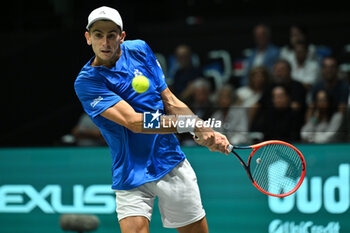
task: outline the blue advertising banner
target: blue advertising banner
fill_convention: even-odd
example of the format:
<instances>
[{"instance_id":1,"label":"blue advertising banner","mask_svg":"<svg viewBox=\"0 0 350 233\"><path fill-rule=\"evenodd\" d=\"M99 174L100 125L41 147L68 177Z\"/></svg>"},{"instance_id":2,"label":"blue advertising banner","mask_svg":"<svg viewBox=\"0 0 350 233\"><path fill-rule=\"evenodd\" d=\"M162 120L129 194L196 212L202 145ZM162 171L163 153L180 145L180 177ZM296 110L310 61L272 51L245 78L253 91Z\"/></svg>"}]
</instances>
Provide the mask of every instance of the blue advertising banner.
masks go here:
<instances>
[{"instance_id":1,"label":"blue advertising banner","mask_svg":"<svg viewBox=\"0 0 350 233\"><path fill-rule=\"evenodd\" d=\"M346 233L350 232L350 143L335 145L297 145L305 157L307 164L307 171L305 181L296 194L283 198L269 197L259 192L250 182L243 168L235 157L211 152L205 148L183 148L192 166L196 172L204 206L206 211L210 232L229 233L235 232L248 233L334 233L339 232ZM59 226L59 218L62 214L69 213L96 214L100 220L100 227L94 232L120 232L115 212L115 201L114 192L110 189L111 179L111 161L108 148L40 148L0 149L0 232L6 233L17 232L24 233L63 232ZM176 232L176 230L163 228L158 208L155 204L151 225L151 233L164 232ZM246 159L250 152L244 151Z\"/></svg>"}]
</instances>

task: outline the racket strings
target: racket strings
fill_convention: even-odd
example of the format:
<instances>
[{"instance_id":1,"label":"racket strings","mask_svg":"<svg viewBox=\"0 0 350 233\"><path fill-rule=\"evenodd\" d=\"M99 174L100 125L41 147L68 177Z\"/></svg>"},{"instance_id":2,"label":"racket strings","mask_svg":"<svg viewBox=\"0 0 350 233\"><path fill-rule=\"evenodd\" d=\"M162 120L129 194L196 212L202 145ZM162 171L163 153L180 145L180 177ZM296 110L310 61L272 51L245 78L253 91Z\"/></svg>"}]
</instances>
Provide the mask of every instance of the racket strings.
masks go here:
<instances>
[{"instance_id":1,"label":"racket strings","mask_svg":"<svg viewBox=\"0 0 350 233\"><path fill-rule=\"evenodd\" d=\"M264 190L270 193L275 194L280 194L289 192L295 187L299 180L302 172L302 162L300 158L298 153L292 148L286 145L282 144L268 144L258 149L254 154L254 159L259 158L259 162L254 162L252 159L250 163L250 168L252 177L258 186Z\"/></svg>"}]
</instances>

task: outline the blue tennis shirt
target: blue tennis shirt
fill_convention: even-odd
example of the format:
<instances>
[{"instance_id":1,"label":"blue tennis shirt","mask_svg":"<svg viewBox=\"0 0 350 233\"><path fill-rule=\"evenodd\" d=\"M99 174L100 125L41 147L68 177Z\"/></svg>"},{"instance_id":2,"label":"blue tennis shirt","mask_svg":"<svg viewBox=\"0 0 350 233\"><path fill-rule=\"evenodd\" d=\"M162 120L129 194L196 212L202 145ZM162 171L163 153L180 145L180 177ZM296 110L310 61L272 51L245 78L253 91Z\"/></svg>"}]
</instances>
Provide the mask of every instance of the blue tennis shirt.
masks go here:
<instances>
[{"instance_id":1,"label":"blue tennis shirt","mask_svg":"<svg viewBox=\"0 0 350 233\"><path fill-rule=\"evenodd\" d=\"M113 68L107 68L102 66L96 67L91 66L94 57L82 68L76 80L74 85L76 93L85 111L99 128L110 149L112 158L112 168L113 182L112 189L121 190L126 190L134 188L148 182L154 181L159 179L170 171L185 158L178 141L174 134L149 134L135 133L124 127L101 116L100 114L120 101L124 100L133 107L135 111L140 113L159 110L160 113L164 113L164 107L161 97L161 93L167 86L165 82L164 75L159 64L150 48L144 41L138 40L126 41L121 45L122 54ZM132 79L138 75L143 75L148 78L150 84L149 88L146 92L139 94L131 87Z\"/></svg>"}]
</instances>

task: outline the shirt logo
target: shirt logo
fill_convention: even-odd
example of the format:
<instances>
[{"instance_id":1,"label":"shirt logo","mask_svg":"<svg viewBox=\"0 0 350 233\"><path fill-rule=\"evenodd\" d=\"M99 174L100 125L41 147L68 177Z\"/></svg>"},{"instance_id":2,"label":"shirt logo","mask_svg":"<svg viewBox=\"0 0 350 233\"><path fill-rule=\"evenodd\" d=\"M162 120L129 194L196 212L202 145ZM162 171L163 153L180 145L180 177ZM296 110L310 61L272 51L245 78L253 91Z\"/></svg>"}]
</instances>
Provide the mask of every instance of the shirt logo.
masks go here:
<instances>
[{"instance_id":1,"label":"shirt logo","mask_svg":"<svg viewBox=\"0 0 350 233\"><path fill-rule=\"evenodd\" d=\"M144 74L137 69L134 69L134 73L135 77L138 76L140 76Z\"/></svg>"},{"instance_id":2,"label":"shirt logo","mask_svg":"<svg viewBox=\"0 0 350 233\"><path fill-rule=\"evenodd\" d=\"M101 100L102 100L104 99L100 96L96 98L90 103L90 106L94 108Z\"/></svg>"},{"instance_id":3,"label":"shirt logo","mask_svg":"<svg viewBox=\"0 0 350 233\"><path fill-rule=\"evenodd\" d=\"M159 129L161 124L161 112L160 114L158 109L156 112L144 112L143 115L143 128L146 129Z\"/></svg>"}]
</instances>

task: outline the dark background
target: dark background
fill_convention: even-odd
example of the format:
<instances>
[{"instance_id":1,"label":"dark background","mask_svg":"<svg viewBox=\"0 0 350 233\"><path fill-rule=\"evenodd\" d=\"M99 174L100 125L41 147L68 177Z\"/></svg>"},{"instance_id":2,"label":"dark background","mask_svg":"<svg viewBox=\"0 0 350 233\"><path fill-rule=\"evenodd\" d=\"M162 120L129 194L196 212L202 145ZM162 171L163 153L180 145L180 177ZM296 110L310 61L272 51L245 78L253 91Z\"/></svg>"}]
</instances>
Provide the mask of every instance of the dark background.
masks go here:
<instances>
[{"instance_id":1,"label":"dark background","mask_svg":"<svg viewBox=\"0 0 350 233\"><path fill-rule=\"evenodd\" d=\"M150 45L154 52L159 52L167 56L173 52L176 45L187 42L202 59L211 49L225 49L229 51L233 60L242 56L242 49L253 47L252 34L252 27L261 22L270 25L272 32L272 42L281 47L288 43L289 27L293 22L307 26L309 42L319 45L328 45L332 50L334 55L342 62L348 62L348 58L344 51L344 46L349 43L350 33L350 10L345 4L334 1L323 2L315 1L298 1L218 0L211 0L125 1L41 0L37 1L13 0L2 7L0 19L1 25L0 35L1 41L1 121L0 146L51 146L58 145L62 135L70 132L83 110L74 92L73 83L81 68L93 55L91 50L86 44L83 36L87 22L87 16L94 8L104 5L116 8L121 13L128 39L143 39Z\"/></svg>"}]
</instances>

